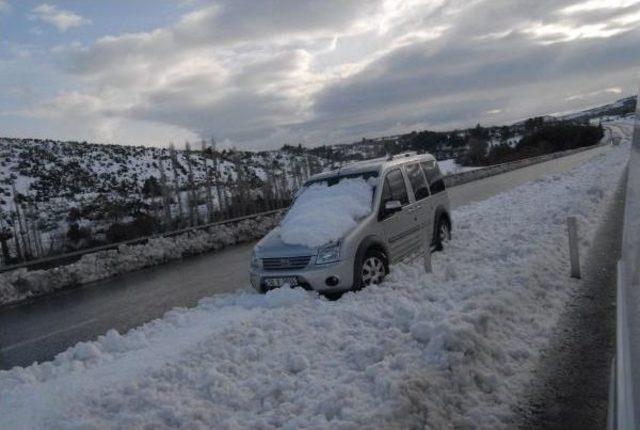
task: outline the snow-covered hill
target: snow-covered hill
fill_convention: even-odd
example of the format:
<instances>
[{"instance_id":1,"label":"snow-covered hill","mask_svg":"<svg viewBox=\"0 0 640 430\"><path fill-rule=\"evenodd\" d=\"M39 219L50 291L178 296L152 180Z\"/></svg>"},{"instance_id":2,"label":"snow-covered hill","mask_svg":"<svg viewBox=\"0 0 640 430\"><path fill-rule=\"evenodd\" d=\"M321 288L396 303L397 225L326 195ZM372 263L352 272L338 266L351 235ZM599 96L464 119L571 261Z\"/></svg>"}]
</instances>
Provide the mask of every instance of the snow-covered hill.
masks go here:
<instances>
[{"instance_id":1,"label":"snow-covered hill","mask_svg":"<svg viewBox=\"0 0 640 430\"><path fill-rule=\"evenodd\" d=\"M20 252L36 255L105 241L110 227L115 223L128 225L144 214L155 217L157 223L189 225L223 217L242 215L247 212L272 209L269 205L280 205L289 199L292 191L311 174L320 171L330 163L318 157L301 151L274 151L257 153L237 151L210 152L206 151L176 151L174 157L169 149L23 139L0 139L0 230L23 239ZM68 235L71 224L78 224L76 237ZM165 201L170 207L168 221L164 208ZM267 194L274 202L265 202ZM9 253L17 253L14 244ZM190 211L193 206L194 214L192 220ZM209 205L214 213L209 214Z\"/></svg>"},{"instance_id":2,"label":"snow-covered hill","mask_svg":"<svg viewBox=\"0 0 640 430\"><path fill-rule=\"evenodd\" d=\"M623 98L612 103L576 112L568 113L556 117L561 120L590 120L596 118L602 118L608 120L614 120L623 117L627 114L634 111L637 101L637 96L633 96L629 97Z\"/></svg>"}]
</instances>

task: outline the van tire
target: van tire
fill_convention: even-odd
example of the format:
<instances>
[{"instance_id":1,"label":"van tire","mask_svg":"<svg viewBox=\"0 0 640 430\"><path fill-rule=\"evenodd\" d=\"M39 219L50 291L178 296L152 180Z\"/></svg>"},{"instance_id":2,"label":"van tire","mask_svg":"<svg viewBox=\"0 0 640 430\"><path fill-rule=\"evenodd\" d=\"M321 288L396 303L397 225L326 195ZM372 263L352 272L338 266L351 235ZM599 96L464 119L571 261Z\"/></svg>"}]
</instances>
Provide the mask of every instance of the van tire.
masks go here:
<instances>
[{"instance_id":1,"label":"van tire","mask_svg":"<svg viewBox=\"0 0 640 430\"><path fill-rule=\"evenodd\" d=\"M389 272L388 263L388 259L385 253L375 248L367 250L357 267L357 282L354 284L357 290L372 284L380 284Z\"/></svg>"},{"instance_id":2,"label":"van tire","mask_svg":"<svg viewBox=\"0 0 640 430\"><path fill-rule=\"evenodd\" d=\"M444 245L451 240L451 224L447 217L441 214L438 218L434 234L435 234L435 251L441 251L444 249Z\"/></svg>"}]
</instances>

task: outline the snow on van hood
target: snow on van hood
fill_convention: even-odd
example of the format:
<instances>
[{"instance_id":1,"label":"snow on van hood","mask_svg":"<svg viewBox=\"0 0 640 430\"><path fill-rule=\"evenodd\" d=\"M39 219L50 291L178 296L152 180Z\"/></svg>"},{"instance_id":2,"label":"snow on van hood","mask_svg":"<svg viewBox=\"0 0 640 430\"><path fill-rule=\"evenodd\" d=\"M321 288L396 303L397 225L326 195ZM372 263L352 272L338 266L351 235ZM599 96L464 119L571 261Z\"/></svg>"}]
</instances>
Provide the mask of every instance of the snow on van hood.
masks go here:
<instances>
[{"instance_id":1,"label":"snow on van hood","mask_svg":"<svg viewBox=\"0 0 640 430\"><path fill-rule=\"evenodd\" d=\"M373 185L361 178L350 178L341 180L337 185L329 186L325 183L312 184L300 194L281 223L280 234L282 242L291 245L301 245L313 248L341 239L350 231L355 228L360 220L371 212L372 208Z\"/></svg>"}]
</instances>

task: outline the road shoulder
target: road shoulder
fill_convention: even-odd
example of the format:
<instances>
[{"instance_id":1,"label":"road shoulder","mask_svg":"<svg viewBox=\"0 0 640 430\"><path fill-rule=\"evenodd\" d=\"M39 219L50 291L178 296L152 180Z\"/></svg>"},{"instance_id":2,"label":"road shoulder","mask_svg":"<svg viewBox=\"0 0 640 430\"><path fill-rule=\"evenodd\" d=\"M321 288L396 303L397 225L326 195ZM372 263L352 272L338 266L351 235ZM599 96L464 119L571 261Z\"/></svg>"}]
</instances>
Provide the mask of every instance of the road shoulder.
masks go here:
<instances>
[{"instance_id":1,"label":"road shoulder","mask_svg":"<svg viewBox=\"0 0 640 430\"><path fill-rule=\"evenodd\" d=\"M561 318L548 349L542 353L540 364L534 372L534 377L525 402L517 412L521 419L520 429L578 429L582 430L606 428L611 360L615 349L615 317L616 263L620 256L624 202L624 187L626 180L625 174L619 184L611 204L597 232L587 257L583 263L583 280Z\"/></svg>"}]
</instances>

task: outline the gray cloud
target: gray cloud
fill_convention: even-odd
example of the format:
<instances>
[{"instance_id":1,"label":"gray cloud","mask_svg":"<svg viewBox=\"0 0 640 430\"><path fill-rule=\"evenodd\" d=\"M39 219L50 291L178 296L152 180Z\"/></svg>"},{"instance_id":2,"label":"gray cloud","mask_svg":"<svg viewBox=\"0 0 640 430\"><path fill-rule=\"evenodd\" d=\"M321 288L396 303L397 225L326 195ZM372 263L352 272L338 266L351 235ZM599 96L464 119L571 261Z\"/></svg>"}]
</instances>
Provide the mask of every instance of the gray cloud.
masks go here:
<instances>
[{"instance_id":1,"label":"gray cloud","mask_svg":"<svg viewBox=\"0 0 640 430\"><path fill-rule=\"evenodd\" d=\"M640 31L636 29L614 38L578 40L570 44L534 45L519 33L497 40L468 42L428 55L428 47L422 44L414 45L395 51L371 65L367 69L353 77L328 88L318 95L315 106L318 114L331 115L335 112L358 113L383 106L410 103L472 91L492 92L501 89L568 78L572 79L591 74L604 74L624 68L630 71L629 81L635 79L631 70L639 65L638 60L629 54L640 39ZM513 97L520 97L516 89Z\"/></svg>"},{"instance_id":2,"label":"gray cloud","mask_svg":"<svg viewBox=\"0 0 640 430\"><path fill-rule=\"evenodd\" d=\"M588 1L589 8L576 0L535 2L504 0L387 2L379 1L240 1L221 2L185 15L172 26L145 33L110 36L85 47L74 46L56 50L65 71L79 79L83 93L74 95L72 104L60 97L43 105L46 112L90 112L96 120L117 118L166 125L204 136L212 135L240 147L262 149L288 143L330 143L425 127L441 129L488 122L497 123L552 111L562 111L610 99L613 93L602 90L613 87L625 92L636 89L639 61L633 54L640 39L640 2L612 7L609 2Z\"/></svg>"},{"instance_id":3,"label":"gray cloud","mask_svg":"<svg viewBox=\"0 0 640 430\"><path fill-rule=\"evenodd\" d=\"M71 11L58 8L56 5L51 5L46 3L42 3L32 9L30 19L44 22L57 28L59 32L64 32L71 28L78 27L84 25L90 24L92 21Z\"/></svg>"}]
</instances>

